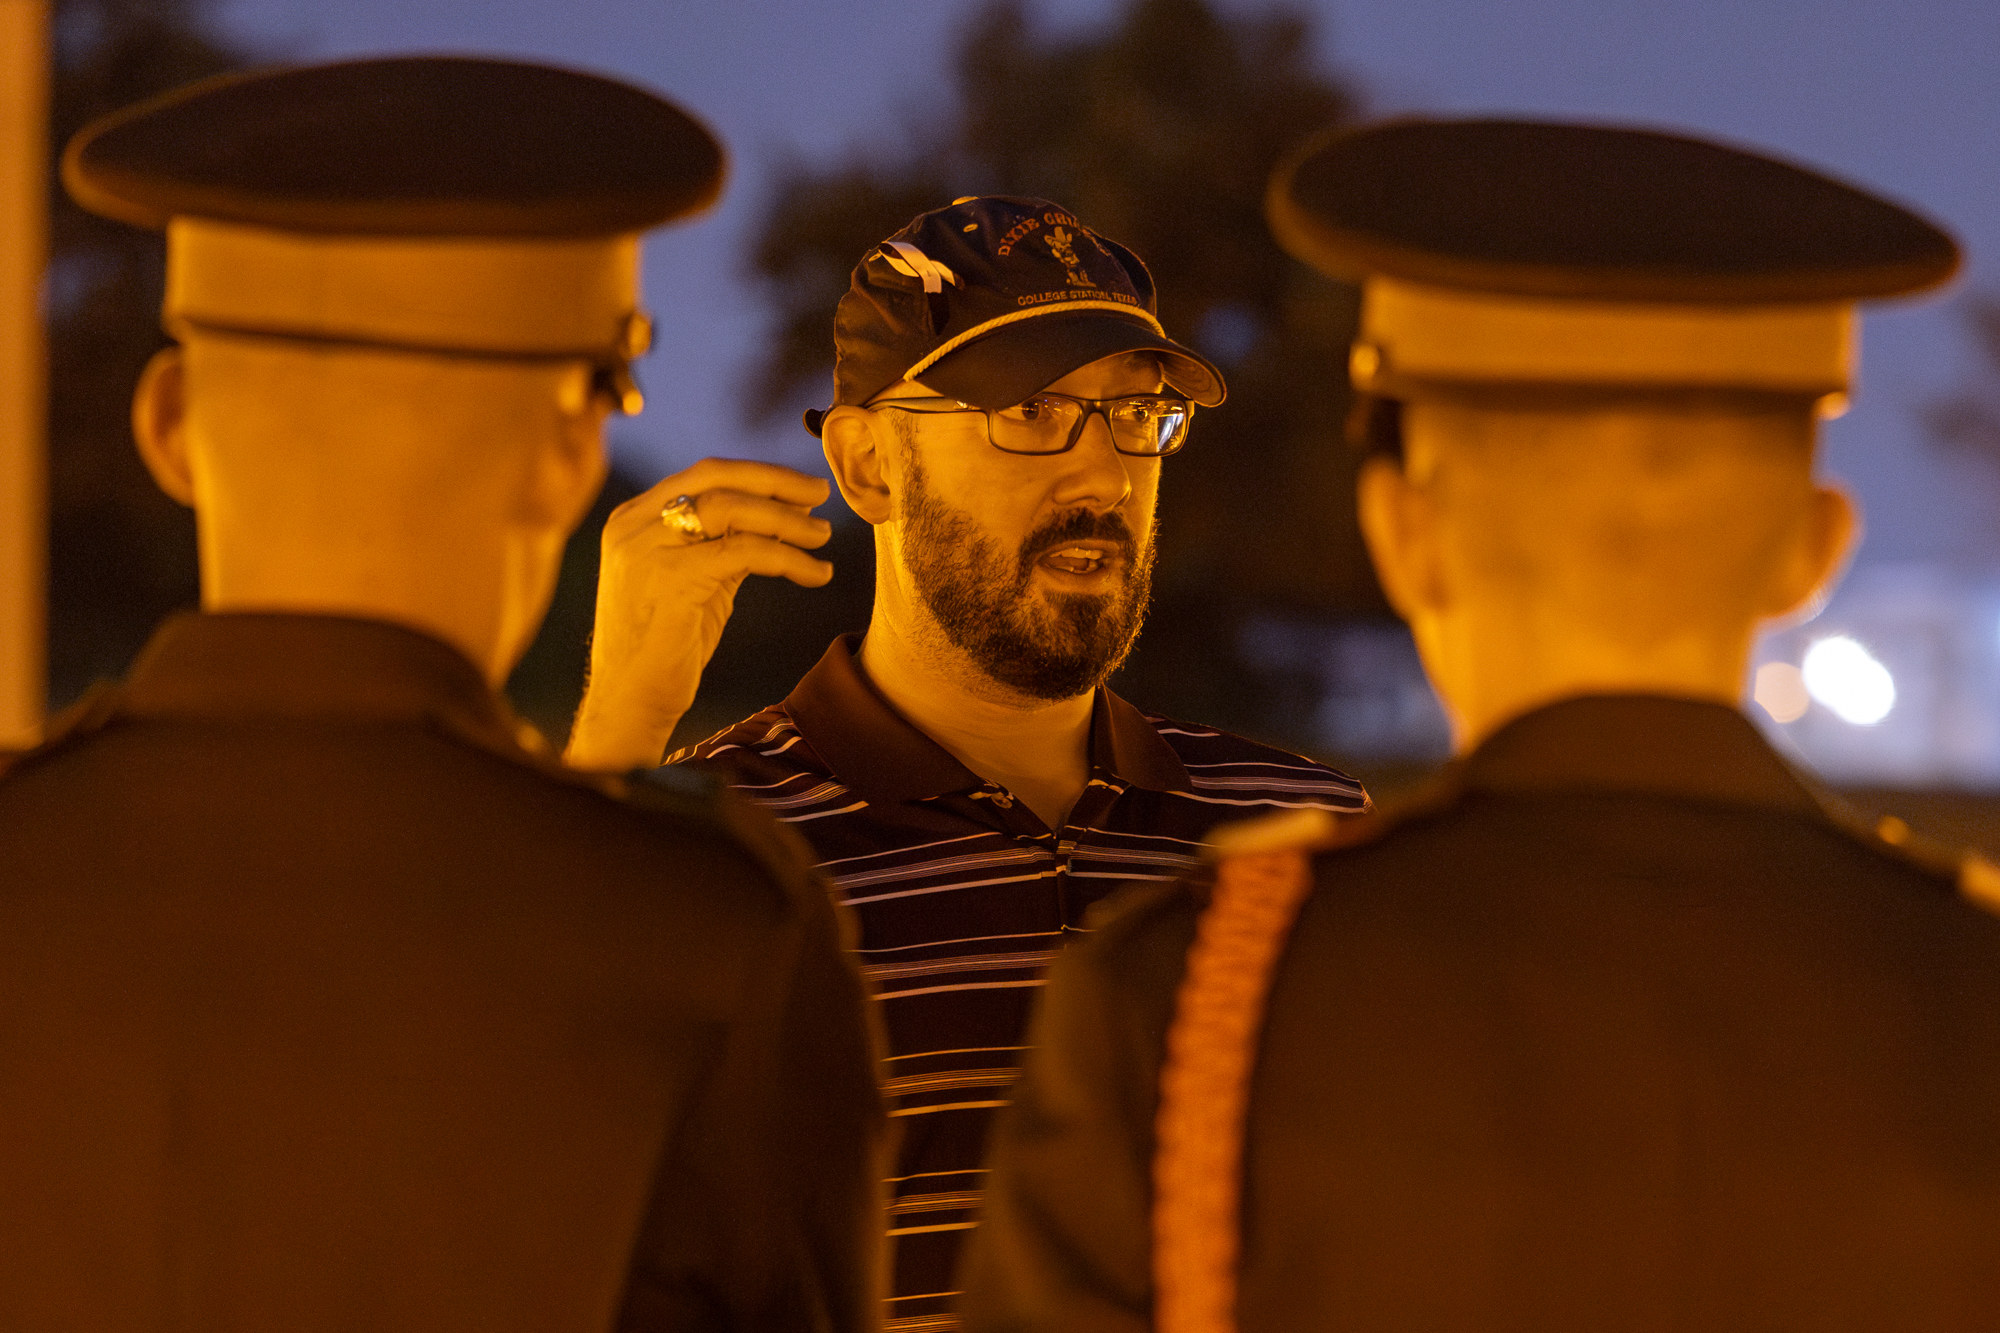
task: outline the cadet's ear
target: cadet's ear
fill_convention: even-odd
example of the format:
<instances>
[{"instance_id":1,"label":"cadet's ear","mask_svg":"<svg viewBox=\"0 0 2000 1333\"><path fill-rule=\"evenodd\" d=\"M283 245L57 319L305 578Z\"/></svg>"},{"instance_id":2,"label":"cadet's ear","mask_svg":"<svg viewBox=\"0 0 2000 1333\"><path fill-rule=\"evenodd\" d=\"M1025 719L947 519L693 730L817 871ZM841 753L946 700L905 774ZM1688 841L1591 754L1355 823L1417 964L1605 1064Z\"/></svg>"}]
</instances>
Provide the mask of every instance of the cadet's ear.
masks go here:
<instances>
[{"instance_id":1,"label":"cadet's ear","mask_svg":"<svg viewBox=\"0 0 2000 1333\"><path fill-rule=\"evenodd\" d=\"M1431 500L1405 473L1397 463L1379 455L1364 460L1358 477L1357 496L1359 524L1382 588L1393 609L1409 623L1439 604L1437 553L1431 548Z\"/></svg>"},{"instance_id":2,"label":"cadet's ear","mask_svg":"<svg viewBox=\"0 0 2000 1333\"><path fill-rule=\"evenodd\" d=\"M884 474L881 435L887 428L871 412L844 404L828 410L822 424L822 446L834 479L851 511L873 526L887 522L892 510L890 491Z\"/></svg>"},{"instance_id":3,"label":"cadet's ear","mask_svg":"<svg viewBox=\"0 0 2000 1333\"><path fill-rule=\"evenodd\" d=\"M1811 492L1797 532L1771 590L1770 604L1760 609L1765 616L1786 617L1829 595L1857 538L1860 525L1858 509L1846 492L1834 486L1815 485Z\"/></svg>"},{"instance_id":4,"label":"cadet's ear","mask_svg":"<svg viewBox=\"0 0 2000 1333\"><path fill-rule=\"evenodd\" d=\"M131 411L132 430L142 461L160 489L175 501L192 508L195 498L187 445L184 353L175 345L157 352L146 365L135 389Z\"/></svg>"}]
</instances>

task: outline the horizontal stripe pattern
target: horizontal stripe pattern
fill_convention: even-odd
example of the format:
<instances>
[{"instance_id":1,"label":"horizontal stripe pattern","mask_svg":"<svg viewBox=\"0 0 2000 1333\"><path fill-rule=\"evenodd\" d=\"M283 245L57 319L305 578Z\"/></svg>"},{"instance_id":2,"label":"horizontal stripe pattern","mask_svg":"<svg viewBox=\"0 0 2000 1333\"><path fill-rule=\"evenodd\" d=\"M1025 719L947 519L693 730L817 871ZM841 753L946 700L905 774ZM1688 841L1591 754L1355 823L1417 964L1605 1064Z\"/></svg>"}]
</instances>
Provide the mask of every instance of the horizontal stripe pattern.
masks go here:
<instances>
[{"instance_id":1,"label":"horizontal stripe pattern","mask_svg":"<svg viewBox=\"0 0 2000 1333\"><path fill-rule=\"evenodd\" d=\"M861 966L875 987L890 1048L884 1091L901 1133L900 1156L888 1185L894 1276L888 1328L950 1330L951 1272L960 1246L978 1219L986 1128L1014 1082L1029 1011L1047 966L1067 940L1084 933L1087 910L1123 882L1175 880L1200 865L1204 838L1220 822L1306 806L1356 813L1369 803L1360 783L1330 768L1217 730L1144 715L1186 771L1171 791L1142 786L1100 764L1063 829L1051 831L1010 794L967 773L964 789L917 800L869 801L870 774L833 772L782 704L768 709L671 758L707 771L794 828L813 845L822 871L859 924Z\"/></svg>"}]
</instances>

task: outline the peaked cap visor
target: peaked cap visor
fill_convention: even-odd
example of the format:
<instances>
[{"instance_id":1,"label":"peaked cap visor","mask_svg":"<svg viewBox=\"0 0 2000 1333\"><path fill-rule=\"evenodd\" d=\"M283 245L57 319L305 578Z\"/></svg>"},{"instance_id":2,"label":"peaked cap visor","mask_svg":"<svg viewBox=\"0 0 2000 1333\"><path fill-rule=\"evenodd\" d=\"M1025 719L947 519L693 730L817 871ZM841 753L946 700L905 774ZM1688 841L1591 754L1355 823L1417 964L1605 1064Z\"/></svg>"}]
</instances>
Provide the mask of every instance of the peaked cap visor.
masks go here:
<instances>
[{"instance_id":1,"label":"peaked cap visor","mask_svg":"<svg viewBox=\"0 0 2000 1333\"><path fill-rule=\"evenodd\" d=\"M725 154L714 136L684 110L642 89L596 76L539 65L453 56L367 60L222 76L175 90L92 122L71 139L61 164L64 183L80 206L105 216L156 230L176 216L192 216L292 232L356 235L577 238L638 232L704 209L718 196L725 173Z\"/></svg>"},{"instance_id":2,"label":"peaked cap visor","mask_svg":"<svg viewBox=\"0 0 2000 1333\"><path fill-rule=\"evenodd\" d=\"M1149 352L1160 355L1167 383L1202 406L1218 406L1226 392L1221 374L1209 361L1131 318L1110 311L1043 314L1004 325L951 352L916 377L917 383L977 407L999 409L1019 403L1078 369L1103 358L1127 352Z\"/></svg>"},{"instance_id":3,"label":"peaked cap visor","mask_svg":"<svg viewBox=\"0 0 2000 1333\"><path fill-rule=\"evenodd\" d=\"M1744 304L1854 300L1912 294L1945 282L1960 266L1959 248L1946 232L1909 210L1817 172L1715 143L1653 131L1503 120L1401 121L1319 135L1303 143L1275 170L1267 196L1267 217L1280 244L1296 257L1335 277L1387 276L1444 288L1509 295L1606 301Z\"/></svg>"}]
</instances>

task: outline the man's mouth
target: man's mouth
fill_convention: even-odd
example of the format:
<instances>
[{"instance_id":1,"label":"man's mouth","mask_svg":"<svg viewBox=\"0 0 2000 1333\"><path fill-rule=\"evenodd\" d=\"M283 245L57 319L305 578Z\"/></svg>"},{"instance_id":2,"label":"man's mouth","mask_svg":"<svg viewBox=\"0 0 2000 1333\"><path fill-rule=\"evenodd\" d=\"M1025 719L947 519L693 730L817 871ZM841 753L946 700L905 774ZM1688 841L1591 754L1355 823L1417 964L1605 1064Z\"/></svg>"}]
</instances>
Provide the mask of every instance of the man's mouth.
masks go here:
<instances>
[{"instance_id":1,"label":"man's mouth","mask_svg":"<svg viewBox=\"0 0 2000 1333\"><path fill-rule=\"evenodd\" d=\"M1116 555L1116 545L1108 542L1082 542L1059 545L1040 557L1038 563L1063 572L1079 575L1089 575L1106 567Z\"/></svg>"}]
</instances>

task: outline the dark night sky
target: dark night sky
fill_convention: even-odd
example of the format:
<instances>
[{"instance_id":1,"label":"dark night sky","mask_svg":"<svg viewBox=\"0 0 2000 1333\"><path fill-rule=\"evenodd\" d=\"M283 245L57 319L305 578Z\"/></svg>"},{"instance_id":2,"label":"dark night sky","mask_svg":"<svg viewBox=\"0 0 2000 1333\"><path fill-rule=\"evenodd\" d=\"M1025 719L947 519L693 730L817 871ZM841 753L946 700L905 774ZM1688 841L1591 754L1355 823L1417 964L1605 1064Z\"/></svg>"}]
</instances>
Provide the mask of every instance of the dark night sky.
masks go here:
<instances>
[{"instance_id":1,"label":"dark night sky","mask_svg":"<svg viewBox=\"0 0 2000 1333\"><path fill-rule=\"evenodd\" d=\"M1353 78L1376 111L1430 110L1580 116L1694 130L1769 148L1890 192L1948 224L1972 254L1966 287L2000 293L2000 5L1987 0L1589 0L1310 0L1327 66ZM650 478L708 453L752 452L804 467L817 465L815 442L795 428L749 437L738 427L737 381L763 326L756 291L742 278L741 251L773 163L792 153L819 159L898 143L912 120L945 100L941 63L978 0L742 0L697 5L626 0L340 0L220 0L217 15L237 34L276 54L304 59L416 49L538 57L624 75L662 90L704 115L734 150L737 170L723 205L702 222L658 236L648 247L648 298L661 317L660 349L644 370L652 405L616 439L627 468ZM1869 315L1857 407L1827 431L1827 469L1856 488L1870 517L1864 561L1923 559L2000 568L2000 485L1936 456L1922 439L1915 412L1972 370L1950 297ZM1034 9L1057 26L1093 23L1114 10L1116 0L1066 0Z\"/></svg>"}]
</instances>

